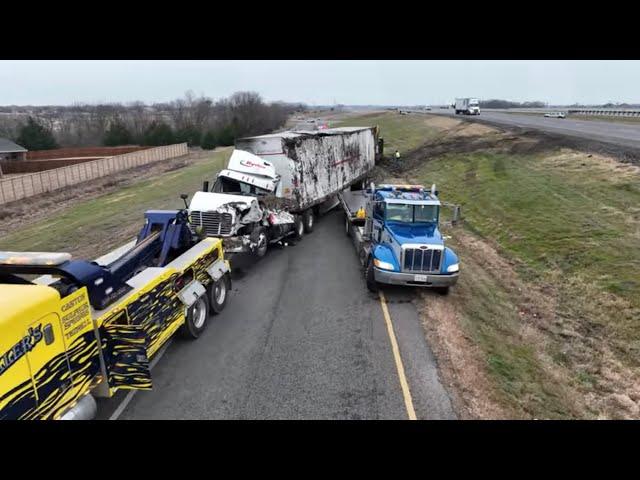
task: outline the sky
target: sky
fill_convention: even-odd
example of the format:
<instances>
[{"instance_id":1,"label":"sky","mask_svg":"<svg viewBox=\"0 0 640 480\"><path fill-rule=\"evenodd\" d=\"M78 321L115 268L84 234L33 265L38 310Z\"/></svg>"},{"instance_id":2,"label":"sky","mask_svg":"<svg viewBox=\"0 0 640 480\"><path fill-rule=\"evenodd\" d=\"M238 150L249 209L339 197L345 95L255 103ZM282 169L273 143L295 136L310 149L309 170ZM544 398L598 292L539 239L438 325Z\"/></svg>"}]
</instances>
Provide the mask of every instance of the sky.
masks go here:
<instances>
[{"instance_id":1,"label":"sky","mask_svg":"<svg viewBox=\"0 0 640 480\"><path fill-rule=\"evenodd\" d=\"M492 61L429 61L425 60L405 61L307 61L278 60L240 61L118 61L114 60L34 61L0 61L0 105L67 105L78 102L85 103L143 101L147 103L169 101L182 96L188 90L217 99L241 90L257 91L268 101L302 102L312 105L342 104L353 105L422 105L451 103L455 97L497 98L518 101L541 101L561 105L577 103L596 104L611 102L640 103L640 61L516 61L512 60Z\"/></svg>"}]
</instances>

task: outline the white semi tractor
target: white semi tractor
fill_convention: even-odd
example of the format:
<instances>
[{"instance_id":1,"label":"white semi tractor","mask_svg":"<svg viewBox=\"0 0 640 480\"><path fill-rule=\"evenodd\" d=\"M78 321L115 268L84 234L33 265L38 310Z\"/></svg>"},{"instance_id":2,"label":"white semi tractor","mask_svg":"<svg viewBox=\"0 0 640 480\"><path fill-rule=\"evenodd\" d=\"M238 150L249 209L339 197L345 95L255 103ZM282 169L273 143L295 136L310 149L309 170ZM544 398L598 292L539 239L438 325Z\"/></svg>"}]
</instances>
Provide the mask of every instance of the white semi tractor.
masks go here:
<instances>
[{"instance_id":1,"label":"white semi tractor","mask_svg":"<svg viewBox=\"0 0 640 480\"><path fill-rule=\"evenodd\" d=\"M454 106L455 114L480 115L480 111L479 102L477 98L456 98Z\"/></svg>"},{"instance_id":2,"label":"white semi tractor","mask_svg":"<svg viewBox=\"0 0 640 480\"><path fill-rule=\"evenodd\" d=\"M253 253L260 257L264 256L269 245L289 237L299 238L313 230L315 216L339 204L337 194L346 188L365 180L374 165L379 152L377 127L345 127L310 131L290 131L238 139L226 169L220 171L210 190L208 182L204 182L202 191L196 192L189 206L191 228L203 229L207 235L222 238L228 253Z\"/></svg>"}]
</instances>

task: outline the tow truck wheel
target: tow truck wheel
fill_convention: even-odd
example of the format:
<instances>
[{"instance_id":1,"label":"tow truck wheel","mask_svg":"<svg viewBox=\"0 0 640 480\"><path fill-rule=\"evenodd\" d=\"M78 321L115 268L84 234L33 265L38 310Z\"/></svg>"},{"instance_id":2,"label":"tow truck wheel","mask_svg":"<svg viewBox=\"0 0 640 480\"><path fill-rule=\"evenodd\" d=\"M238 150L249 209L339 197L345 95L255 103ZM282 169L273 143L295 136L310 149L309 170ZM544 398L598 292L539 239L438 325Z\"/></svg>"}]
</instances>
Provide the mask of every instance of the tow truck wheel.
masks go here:
<instances>
[{"instance_id":1,"label":"tow truck wheel","mask_svg":"<svg viewBox=\"0 0 640 480\"><path fill-rule=\"evenodd\" d=\"M373 263L373 259L370 257L368 260L366 272L366 281L367 287L371 292L376 293L378 292L379 288L378 284L375 280L374 267Z\"/></svg>"},{"instance_id":2,"label":"tow truck wheel","mask_svg":"<svg viewBox=\"0 0 640 480\"><path fill-rule=\"evenodd\" d=\"M208 295L204 294L197 299L187 310L185 322L181 327L181 333L186 338L193 339L197 339L204 330L206 326L206 322L209 316L209 300Z\"/></svg>"},{"instance_id":3,"label":"tow truck wheel","mask_svg":"<svg viewBox=\"0 0 640 480\"><path fill-rule=\"evenodd\" d=\"M313 231L314 225L314 214L312 209L308 209L303 213L302 217L304 225L304 229L305 233L310 233Z\"/></svg>"},{"instance_id":4,"label":"tow truck wheel","mask_svg":"<svg viewBox=\"0 0 640 480\"><path fill-rule=\"evenodd\" d=\"M347 214L345 214L345 232L348 237L350 237L350 220Z\"/></svg>"},{"instance_id":5,"label":"tow truck wheel","mask_svg":"<svg viewBox=\"0 0 640 480\"><path fill-rule=\"evenodd\" d=\"M231 280L228 273L222 276L218 281L212 282L208 289L209 297L209 301L212 313L215 314L221 313L226 304L229 292L231 288Z\"/></svg>"}]
</instances>

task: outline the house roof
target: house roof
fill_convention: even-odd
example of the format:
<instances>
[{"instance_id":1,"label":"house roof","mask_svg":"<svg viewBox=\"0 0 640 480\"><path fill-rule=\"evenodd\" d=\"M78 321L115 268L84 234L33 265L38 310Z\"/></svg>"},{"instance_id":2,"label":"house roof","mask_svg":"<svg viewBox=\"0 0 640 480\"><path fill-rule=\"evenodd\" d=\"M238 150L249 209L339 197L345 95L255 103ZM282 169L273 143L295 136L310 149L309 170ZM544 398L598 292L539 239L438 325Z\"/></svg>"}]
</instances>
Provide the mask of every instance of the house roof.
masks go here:
<instances>
[{"instance_id":1,"label":"house roof","mask_svg":"<svg viewBox=\"0 0 640 480\"><path fill-rule=\"evenodd\" d=\"M0 138L0 153L26 152L28 150L20 146L8 139L4 138Z\"/></svg>"}]
</instances>

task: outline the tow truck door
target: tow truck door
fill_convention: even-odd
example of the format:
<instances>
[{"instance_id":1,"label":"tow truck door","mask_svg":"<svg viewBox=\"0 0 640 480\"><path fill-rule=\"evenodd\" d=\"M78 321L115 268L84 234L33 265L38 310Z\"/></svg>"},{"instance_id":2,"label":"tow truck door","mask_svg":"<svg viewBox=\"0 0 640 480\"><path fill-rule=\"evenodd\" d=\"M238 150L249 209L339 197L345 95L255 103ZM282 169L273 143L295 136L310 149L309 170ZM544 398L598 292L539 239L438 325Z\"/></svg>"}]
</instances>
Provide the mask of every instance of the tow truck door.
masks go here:
<instances>
[{"instance_id":1,"label":"tow truck door","mask_svg":"<svg viewBox=\"0 0 640 480\"><path fill-rule=\"evenodd\" d=\"M152 386L150 369L147 354L148 341L146 333L141 326L124 324L115 322L101 328L101 337L105 366L107 373L109 389L114 392L120 389L135 389L150 390ZM127 315L123 310L122 315Z\"/></svg>"}]
</instances>

